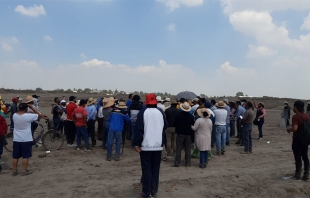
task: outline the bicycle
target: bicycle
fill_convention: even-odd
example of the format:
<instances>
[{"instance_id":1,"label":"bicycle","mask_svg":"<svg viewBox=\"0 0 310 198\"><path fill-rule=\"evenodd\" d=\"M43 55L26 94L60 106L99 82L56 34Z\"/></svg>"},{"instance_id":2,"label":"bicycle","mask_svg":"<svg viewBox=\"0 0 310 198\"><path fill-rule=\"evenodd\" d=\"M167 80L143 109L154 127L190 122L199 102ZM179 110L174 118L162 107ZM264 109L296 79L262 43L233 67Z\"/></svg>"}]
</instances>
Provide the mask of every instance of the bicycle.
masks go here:
<instances>
[{"instance_id":1,"label":"bicycle","mask_svg":"<svg viewBox=\"0 0 310 198\"><path fill-rule=\"evenodd\" d=\"M49 151L58 150L63 146L64 140L65 135L61 133L61 132L54 129L53 121L47 120L46 120L44 126L40 124L38 126L33 135L33 140L37 148L38 144L43 146L44 148L45 149ZM6 142L4 146L7 151L12 152L13 150L13 133L10 129L9 124L8 126L9 131L5 136L5 140ZM48 130L45 134L44 131L46 129Z\"/></svg>"}]
</instances>

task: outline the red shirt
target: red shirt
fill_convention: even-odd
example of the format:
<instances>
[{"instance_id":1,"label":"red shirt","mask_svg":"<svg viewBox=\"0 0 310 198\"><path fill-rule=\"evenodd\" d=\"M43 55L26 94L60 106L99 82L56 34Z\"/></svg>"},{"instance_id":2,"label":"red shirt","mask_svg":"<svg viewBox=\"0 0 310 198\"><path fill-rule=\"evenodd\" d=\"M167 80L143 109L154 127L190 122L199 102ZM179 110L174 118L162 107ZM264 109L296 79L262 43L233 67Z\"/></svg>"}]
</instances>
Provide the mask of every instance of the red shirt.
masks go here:
<instances>
[{"instance_id":1,"label":"red shirt","mask_svg":"<svg viewBox=\"0 0 310 198\"><path fill-rule=\"evenodd\" d=\"M298 126L297 131L293 133L293 138L298 138L300 137L300 133L302 129L303 123L303 122L307 120L309 121L309 117L306 113L302 112L302 113L295 114L292 118L292 126L296 125Z\"/></svg>"},{"instance_id":2,"label":"red shirt","mask_svg":"<svg viewBox=\"0 0 310 198\"><path fill-rule=\"evenodd\" d=\"M0 115L0 137L6 136L4 135L7 133L8 127L5 119Z\"/></svg>"},{"instance_id":3,"label":"red shirt","mask_svg":"<svg viewBox=\"0 0 310 198\"><path fill-rule=\"evenodd\" d=\"M72 114L72 117L74 117L76 121L76 123L75 121L76 126L80 127L85 125L86 124L85 121L85 117L87 117L87 112L85 108L81 106L80 106L74 110Z\"/></svg>"},{"instance_id":4,"label":"red shirt","mask_svg":"<svg viewBox=\"0 0 310 198\"><path fill-rule=\"evenodd\" d=\"M72 120L72 115L73 111L77 108L77 105L73 102L69 102L69 103L66 107L67 120Z\"/></svg>"}]
</instances>

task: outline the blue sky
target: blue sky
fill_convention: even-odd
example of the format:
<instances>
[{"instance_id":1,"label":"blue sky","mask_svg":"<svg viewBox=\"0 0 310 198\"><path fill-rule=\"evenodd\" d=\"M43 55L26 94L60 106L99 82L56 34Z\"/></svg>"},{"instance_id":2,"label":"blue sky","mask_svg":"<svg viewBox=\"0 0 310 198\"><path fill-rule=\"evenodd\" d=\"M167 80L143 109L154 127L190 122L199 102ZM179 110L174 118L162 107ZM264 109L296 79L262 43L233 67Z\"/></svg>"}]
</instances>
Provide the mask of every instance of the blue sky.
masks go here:
<instances>
[{"instance_id":1,"label":"blue sky","mask_svg":"<svg viewBox=\"0 0 310 198\"><path fill-rule=\"evenodd\" d=\"M275 0L271 3L264 0L260 4L251 0L118 0L97 1L93 0L48 1L0 1L0 67L9 74L0 80L3 87L12 88L32 88L41 87L45 89L68 88L80 88L115 89L129 91L135 90L177 93L183 90L192 90L198 94L203 93L207 95L233 95L239 91L255 96L271 95L283 97L310 98L306 93L294 89L295 85L310 83L306 76L300 78L300 84L288 80L296 76L310 71L308 54L310 53L310 1ZM12 71L22 78L17 82L12 76ZM26 75L20 74L24 69Z\"/></svg>"}]
</instances>

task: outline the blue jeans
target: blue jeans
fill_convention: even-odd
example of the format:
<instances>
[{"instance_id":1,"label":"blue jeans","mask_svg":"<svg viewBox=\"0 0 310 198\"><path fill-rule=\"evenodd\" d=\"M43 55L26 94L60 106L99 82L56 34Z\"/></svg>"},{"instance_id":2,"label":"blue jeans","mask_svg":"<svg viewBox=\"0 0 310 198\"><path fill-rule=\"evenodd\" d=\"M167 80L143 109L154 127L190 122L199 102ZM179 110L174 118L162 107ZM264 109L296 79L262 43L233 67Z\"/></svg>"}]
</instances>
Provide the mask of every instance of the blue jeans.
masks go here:
<instances>
[{"instance_id":1,"label":"blue jeans","mask_svg":"<svg viewBox=\"0 0 310 198\"><path fill-rule=\"evenodd\" d=\"M252 124L243 124L243 141L245 149L243 150L247 151L251 151L252 149Z\"/></svg>"},{"instance_id":2,"label":"blue jeans","mask_svg":"<svg viewBox=\"0 0 310 198\"><path fill-rule=\"evenodd\" d=\"M59 119L53 119L54 124L54 128L56 131L60 131L61 125L61 120Z\"/></svg>"},{"instance_id":3,"label":"blue jeans","mask_svg":"<svg viewBox=\"0 0 310 198\"><path fill-rule=\"evenodd\" d=\"M103 123L102 132L102 148L105 149L106 149L107 145L108 136L109 126L109 121L105 121L104 119Z\"/></svg>"},{"instance_id":4,"label":"blue jeans","mask_svg":"<svg viewBox=\"0 0 310 198\"><path fill-rule=\"evenodd\" d=\"M14 127L13 117L11 115L10 120L10 131L13 131Z\"/></svg>"},{"instance_id":5,"label":"blue jeans","mask_svg":"<svg viewBox=\"0 0 310 198\"><path fill-rule=\"evenodd\" d=\"M208 151L200 151L200 164L207 164L208 162Z\"/></svg>"},{"instance_id":6,"label":"blue jeans","mask_svg":"<svg viewBox=\"0 0 310 198\"><path fill-rule=\"evenodd\" d=\"M113 132L109 131L108 134L107 151L107 158L110 158L112 155L112 150L114 139L115 137L116 143L116 156L119 156L120 154L120 149L122 141L122 132Z\"/></svg>"},{"instance_id":7,"label":"blue jeans","mask_svg":"<svg viewBox=\"0 0 310 198\"><path fill-rule=\"evenodd\" d=\"M217 127L216 125L216 147L217 153L222 152L220 151L225 151L226 137L226 125L220 126L222 125L218 125Z\"/></svg>"},{"instance_id":8,"label":"blue jeans","mask_svg":"<svg viewBox=\"0 0 310 198\"><path fill-rule=\"evenodd\" d=\"M226 142L229 142L230 140L230 130L229 132L230 123L227 123L226 126Z\"/></svg>"},{"instance_id":9,"label":"blue jeans","mask_svg":"<svg viewBox=\"0 0 310 198\"><path fill-rule=\"evenodd\" d=\"M260 120L258 123L259 137L262 138L263 138L262 125L263 127L264 121L265 120Z\"/></svg>"},{"instance_id":10,"label":"blue jeans","mask_svg":"<svg viewBox=\"0 0 310 198\"><path fill-rule=\"evenodd\" d=\"M85 144L85 148L87 149L91 148L89 146L89 141L87 128L83 127L80 127L76 126L76 133L77 141L76 139L77 143L77 148L80 148L81 146L81 136L83 139Z\"/></svg>"}]
</instances>

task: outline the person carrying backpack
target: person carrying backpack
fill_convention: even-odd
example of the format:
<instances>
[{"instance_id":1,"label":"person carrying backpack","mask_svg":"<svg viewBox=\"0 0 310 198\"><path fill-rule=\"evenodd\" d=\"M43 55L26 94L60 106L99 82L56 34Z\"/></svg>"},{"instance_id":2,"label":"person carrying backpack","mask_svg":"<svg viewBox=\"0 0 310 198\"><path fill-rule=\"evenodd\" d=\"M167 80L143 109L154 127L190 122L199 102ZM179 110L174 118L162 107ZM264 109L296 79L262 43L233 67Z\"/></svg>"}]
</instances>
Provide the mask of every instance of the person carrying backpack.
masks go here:
<instances>
[{"instance_id":1,"label":"person carrying backpack","mask_svg":"<svg viewBox=\"0 0 310 198\"><path fill-rule=\"evenodd\" d=\"M294 107L293 110L296 114L292 117L292 127L288 127L287 130L288 133L293 132L293 135L292 148L295 160L295 164L296 168L294 176L290 179L309 181L309 166L308 149L309 141L306 137L310 135L310 126L309 128L310 122L309 117L304 111L304 103L299 100L294 103ZM302 178L301 179L302 165L302 159L304 163L304 174Z\"/></svg>"}]
</instances>

